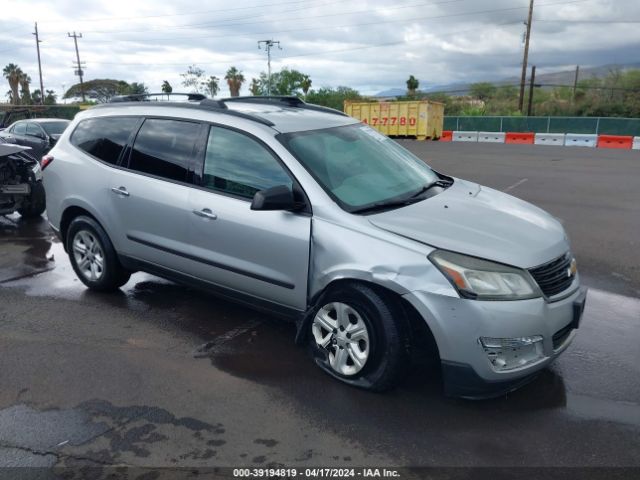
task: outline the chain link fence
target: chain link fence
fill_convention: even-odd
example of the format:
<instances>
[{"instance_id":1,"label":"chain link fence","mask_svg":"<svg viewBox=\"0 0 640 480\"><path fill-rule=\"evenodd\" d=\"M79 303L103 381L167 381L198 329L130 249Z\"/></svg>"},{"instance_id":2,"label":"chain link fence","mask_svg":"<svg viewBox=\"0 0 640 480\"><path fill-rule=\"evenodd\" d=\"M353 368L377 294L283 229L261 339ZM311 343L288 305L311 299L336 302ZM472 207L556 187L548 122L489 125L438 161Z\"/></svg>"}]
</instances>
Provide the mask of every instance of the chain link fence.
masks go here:
<instances>
[{"instance_id":1,"label":"chain link fence","mask_svg":"<svg viewBox=\"0 0 640 480\"><path fill-rule=\"evenodd\" d=\"M640 119L608 117L532 117L492 116L444 116L444 130L463 131L510 132L561 133L622 135L640 136Z\"/></svg>"}]
</instances>

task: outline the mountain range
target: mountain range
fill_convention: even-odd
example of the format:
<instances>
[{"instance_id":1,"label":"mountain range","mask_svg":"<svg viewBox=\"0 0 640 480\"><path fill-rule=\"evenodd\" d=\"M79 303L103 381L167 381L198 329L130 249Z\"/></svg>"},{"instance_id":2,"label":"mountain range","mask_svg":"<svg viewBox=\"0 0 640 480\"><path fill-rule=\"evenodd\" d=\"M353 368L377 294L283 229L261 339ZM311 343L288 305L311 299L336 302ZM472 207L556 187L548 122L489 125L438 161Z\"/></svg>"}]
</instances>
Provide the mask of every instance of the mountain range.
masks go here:
<instances>
[{"instance_id":1,"label":"mountain range","mask_svg":"<svg viewBox=\"0 0 640 480\"><path fill-rule=\"evenodd\" d=\"M591 78L601 78L607 76L611 71L618 70L627 70L640 68L640 62L619 65L621 64L612 64L593 67L580 68L579 75L579 80ZM553 72L536 74L536 84L551 85L573 85L575 74L575 69ZM470 89L471 83L451 83L449 84L434 84L419 90L419 92L426 93L442 92L449 93L456 96L467 95ZM391 88L377 93L372 97L394 97L406 95L406 88ZM490 81L496 85L511 85L518 86L520 81L519 77L510 77L505 79Z\"/></svg>"}]
</instances>

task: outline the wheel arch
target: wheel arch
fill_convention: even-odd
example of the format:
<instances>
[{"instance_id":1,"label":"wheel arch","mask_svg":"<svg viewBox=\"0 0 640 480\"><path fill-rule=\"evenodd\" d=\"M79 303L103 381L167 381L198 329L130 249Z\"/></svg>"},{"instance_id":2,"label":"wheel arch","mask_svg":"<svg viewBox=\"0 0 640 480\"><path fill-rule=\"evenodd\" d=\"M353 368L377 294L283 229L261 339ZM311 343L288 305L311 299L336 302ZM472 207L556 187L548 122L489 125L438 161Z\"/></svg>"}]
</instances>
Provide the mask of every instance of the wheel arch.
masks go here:
<instances>
[{"instance_id":1,"label":"wheel arch","mask_svg":"<svg viewBox=\"0 0 640 480\"><path fill-rule=\"evenodd\" d=\"M104 228L103 223L90 211L82 206L74 205L70 205L65 208L61 216L59 233L66 253L67 250L67 232L72 221L79 216L83 215L91 218Z\"/></svg>"},{"instance_id":2,"label":"wheel arch","mask_svg":"<svg viewBox=\"0 0 640 480\"><path fill-rule=\"evenodd\" d=\"M427 322L410 302L403 297L404 290L399 285L397 289L391 288L387 285L383 285L361 277L344 277L334 279L310 299L309 306L305 315L297 324L296 343L302 345L308 340L309 328L316 310L321 302L324 295L328 292L342 285L355 284L353 283L364 285L372 289L390 303L392 307L401 313L401 321L405 323L412 346L418 347L422 346L431 352L439 363L440 358L438 346L434 336Z\"/></svg>"}]
</instances>

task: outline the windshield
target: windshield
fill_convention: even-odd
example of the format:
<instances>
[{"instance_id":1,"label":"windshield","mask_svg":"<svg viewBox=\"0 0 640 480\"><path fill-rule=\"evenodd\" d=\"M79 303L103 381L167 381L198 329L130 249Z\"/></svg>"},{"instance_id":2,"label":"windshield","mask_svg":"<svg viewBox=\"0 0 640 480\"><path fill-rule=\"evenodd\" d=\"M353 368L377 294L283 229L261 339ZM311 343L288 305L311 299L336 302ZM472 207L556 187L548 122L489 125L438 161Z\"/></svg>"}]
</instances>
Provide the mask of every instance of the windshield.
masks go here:
<instances>
[{"instance_id":1,"label":"windshield","mask_svg":"<svg viewBox=\"0 0 640 480\"><path fill-rule=\"evenodd\" d=\"M407 198L419 192L426 186L438 180L438 176L422 161L400 146L394 141L363 124L350 125L320 130L297 132L280 135L279 139L312 174L325 190L347 211L360 210L369 206L384 203L392 203L400 199Z\"/></svg>"},{"instance_id":2,"label":"windshield","mask_svg":"<svg viewBox=\"0 0 640 480\"><path fill-rule=\"evenodd\" d=\"M69 124L69 121L61 121L57 122L45 122L39 123L48 135L59 135L63 133L65 129Z\"/></svg>"}]
</instances>

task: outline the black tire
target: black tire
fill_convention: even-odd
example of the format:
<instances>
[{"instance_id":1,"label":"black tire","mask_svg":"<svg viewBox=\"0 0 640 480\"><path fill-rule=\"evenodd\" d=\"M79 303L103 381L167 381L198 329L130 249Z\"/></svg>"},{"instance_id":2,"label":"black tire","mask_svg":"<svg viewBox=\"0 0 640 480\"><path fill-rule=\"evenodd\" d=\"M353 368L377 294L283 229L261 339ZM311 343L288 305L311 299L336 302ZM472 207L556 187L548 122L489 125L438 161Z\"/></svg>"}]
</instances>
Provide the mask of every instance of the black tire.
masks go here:
<instances>
[{"instance_id":1,"label":"black tire","mask_svg":"<svg viewBox=\"0 0 640 480\"><path fill-rule=\"evenodd\" d=\"M46 207L46 196L44 187L41 181L37 181L31 187L31 193L23 203L20 209L18 209L18 212L24 219L35 218L43 214Z\"/></svg>"},{"instance_id":2,"label":"black tire","mask_svg":"<svg viewBox=\"0 0 640 480\"><path fill-rule=\"evenodd\" d=\"M79 279L90 289L96 291L115 291L129 280L131 273L124 269L119 262L116 252L107 234L97 221L90 217L86 216L78 216L72 220L68 228L66 236L66 245L71 264ZM88 234L97 242L102 253L102 267L101 272L98 278L89 278L85 272L81 269L77 262L76 255L74 251L74 242L76 238Z\"/></svg>"},{"instance_id":3,"label":"black tire","mask_svg":"<svg viewBox=\"0 0 640 480\"><path fill-rule=\"evenodd\" d=\"M372 391L381 392L395 387L403 372L407 371L410 358L410 344L408 336L409 328L402 309L391 295L365 284L353 282L340 284L324 294L319 301L308 326L308 335L310 351L317 364L326 372L335 378L350 385ZM317 344L313 331L314 318L323 307L335 302L344 303L357 312L366 325L369 333L369 355L360 371L351 375L342 375L331 366L329 350Z\"/></svg>"}]
</instances>

